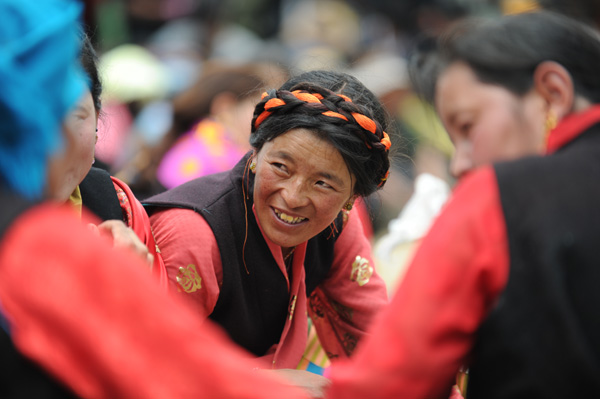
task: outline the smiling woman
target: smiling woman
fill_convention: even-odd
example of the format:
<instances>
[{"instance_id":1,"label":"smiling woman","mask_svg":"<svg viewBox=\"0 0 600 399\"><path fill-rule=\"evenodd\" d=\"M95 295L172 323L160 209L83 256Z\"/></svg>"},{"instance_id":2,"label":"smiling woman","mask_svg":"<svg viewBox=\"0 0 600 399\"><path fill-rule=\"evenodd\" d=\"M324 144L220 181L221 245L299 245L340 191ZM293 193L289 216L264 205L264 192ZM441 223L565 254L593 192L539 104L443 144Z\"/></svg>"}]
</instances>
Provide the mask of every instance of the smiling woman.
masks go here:
<instances>
[{"instance_id":1,"label":"smiling woman","mask_svg":"<svg viewBox=\"0 0 600 399\"><path fill-rule=\"evenodd\" d=\"M173 287L190 301L202 317L209 317L221 324L235 341L259 357L258 366L268 368L297 368L306 345L308 328L307 311L329 358L348 357L364 334L373 314L387 301L384 284L374 271L369 241L364 235L360 217L350 210L355 199L371 194L385 183L389 166L388 152L390 144L383 110L376 97L352 76L334 72L312 71L291 79L279 89L264 93L254 112L250 142L253 149L229 172L200 178L144 201Z\"/></svg>"},{"instance_id":2,"label":"smiling woman","mask_svg":"<svg viewBox=\"0 0 600 399\"><path fill-rule=\"evenodd\" d=\"M295 129L265 144L256 158L255 209L264 232L273 242L281 247L285 255L294 247L323 231L338 214L344 204L352 199L352 178L339 153L332 145L308 129Z\"/></svg>"}]
</instances>

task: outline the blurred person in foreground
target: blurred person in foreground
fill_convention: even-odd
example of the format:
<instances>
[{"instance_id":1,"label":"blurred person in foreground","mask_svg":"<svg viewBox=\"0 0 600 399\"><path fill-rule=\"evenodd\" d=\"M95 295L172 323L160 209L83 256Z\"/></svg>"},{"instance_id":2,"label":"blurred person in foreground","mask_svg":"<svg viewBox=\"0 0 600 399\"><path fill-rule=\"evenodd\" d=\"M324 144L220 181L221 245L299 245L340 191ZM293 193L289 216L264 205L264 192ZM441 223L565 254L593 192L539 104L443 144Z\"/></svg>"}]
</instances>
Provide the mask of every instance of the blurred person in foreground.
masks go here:
<instances>
[{"instance_id":1,"label":"blurred person in foreground","mask_svg":"<svg viewBox=\"0 0 600 399\"><path fill-rule=\"evenodd\" d=\"M468 19L447 31L439 40L437 51L426 59L435 65L429 85L419 85L434 105L456 146L472 152L467 169L454 165L455 174L463 176L452 197L425 238L389 307L377 317L371 333L362 343L352 361L332 366L329 398L447 397L459 366L466 364L470 369L468 397L503 398L550 398L583 397L599 390L600 327L595 309L600 301L598 290L597 244L600 237L599 185L600 167L600 79L596 66L600 64L600 42L597 33L566 17L545 11L486 20ZM512 160L481 167L494 158Z\"/></svg>"},{"instance_id":2,"label":"blurred person in foreground","mask_svg":"<svg viewBox=\"0 0 600 399\"><path fill-rule=\"evenodd\" d=\"M143 267L143 261L131 251L112 247L112 242L99 237L84 226L71 207L43 201L56 195L63 188L62 181L75 156L75 132L67 124L68 113L85 91L85 77L77 61L80 47L77 20L82 8L78 3L66 0L44 0L33 3L16 0L0 0L0 13L3 17L0 34L3 50L0 56L0 179L0 334L0 397L80 397L93 398L136 397L150 398L181 397L257 398L304 397L302 392L253 370L247 354L227 342L225 336L207 322L202 323L190 310L163 292ZM84 209L82 219L97 222Z\"/></svg>"},{"instance_id":3,"label":"blurred person in foreground","mask_svg":"<svg viewBox=\"0 0 600 399\"><path fill-rule=\"evenodd\" d=\"M386 287L373 268L370 244L365 235L360 217L352 208L355 200L373 193L383 186L388 177L390 140L385 130L387 123L386 115L379 101L361 82L347 74L324 71L311 71L292 78L278 89L267 91L255 108L250 137L252 149L229 171L196 179L144 201L174 290L191 303L200 317L208 317L222 325L235 341L258 357L259 368L297 368L306 347L308 327L307 312L328 355L332 359L350 356L359 340L363 338L374 313L387 303Z\"/></svg>"},{"instance_id":4,"label":"blurred person in foreground","mask_svg":"<svg viewBox=\"0 0 600 399\"><path fill-rule=\"evenodd\" d=\"M102 110L102 83L99 77L96 52L88 36L82 33L82 39L80 60L88 81L82 95L65 119L65 125L73 134L74 151L67 168L61 179L60 188L51 198L61 202L69 202L80 215L84 207L97 216L101 221L98 225L91 223L90 227L97 231L112 237L115 245L129 247L145 258L155 276L161 285L166 288L167 280L163 263L152 234L147 213L126 184L118 179L111 176L103 169L93 167L95 160L95 145L98 140L98 123Z\"/></svg>"}]
</instances>

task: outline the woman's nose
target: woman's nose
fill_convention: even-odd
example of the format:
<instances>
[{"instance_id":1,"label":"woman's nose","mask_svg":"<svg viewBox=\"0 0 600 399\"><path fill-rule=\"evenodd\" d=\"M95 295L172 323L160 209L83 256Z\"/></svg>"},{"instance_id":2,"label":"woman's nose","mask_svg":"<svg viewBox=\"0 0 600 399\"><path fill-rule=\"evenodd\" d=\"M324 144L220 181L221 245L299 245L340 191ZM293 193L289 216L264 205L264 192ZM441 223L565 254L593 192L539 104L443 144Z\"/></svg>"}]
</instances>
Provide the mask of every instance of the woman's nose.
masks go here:
<instances>
[{"instance_id":1,"label":"woman's nose","mask_svg":"<svg viewBox=\"0 0 600 399\"><path fill-rule=\"evenodd\" d=\"M299 179L290 179L285 185L282 191L282 196L287 206L291 209L300 207L306 205L309 201L306 185Z\"/></svg>"},{"instance_id":2,"label":"woman's nose","mask_svg":"<svg viewBox=\"0 0 600 399\"><path fill-rule=\"evenodd\" d=\"M474 166L471 152L466 145L457 145L453 156L450 163L450 172L454 177L459 178L463 176L471 170L472 170Z\"/></svg>"}]
</instances>

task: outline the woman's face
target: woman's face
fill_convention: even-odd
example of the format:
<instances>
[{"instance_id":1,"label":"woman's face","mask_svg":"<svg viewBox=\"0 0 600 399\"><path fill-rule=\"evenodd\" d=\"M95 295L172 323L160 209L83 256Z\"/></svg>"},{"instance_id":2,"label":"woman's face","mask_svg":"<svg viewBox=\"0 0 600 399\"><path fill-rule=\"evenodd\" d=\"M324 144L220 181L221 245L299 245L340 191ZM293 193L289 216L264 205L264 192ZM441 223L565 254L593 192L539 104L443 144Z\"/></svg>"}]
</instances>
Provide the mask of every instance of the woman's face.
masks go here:
<instances>
[{"instance_id":1,"label":"woman's face","mask_svg":"<svg viewBox=\"0 0 600 399\"><path fill-rule=\"evenodd\" d=\"M463 63L457 62L449 66L440 76L436 89L435 103L439 115L456 149L451 162L451 173L458 178L476 167L497 161L516 159L524 156L543 153L545 146L545 123L546 113L543 99L532 90L521 98L501 86L479 82L472 69Z\"/></svg>"},{"instance_id":2,"label":"woman's face","mask_svg":"<svg viewBox=\"0 0 600 399\"><path fill-rule=\"evenodd\" d=\"M60 156L63 158L60 164L61 173L54 177L54 186L49 193L53 199L60 201L66 201L75 189L87 174L91 168L94 157L94 150L96 139L97 114L94 105L90 91L86 90L82 97L65 119L64 128L66 137L64 145L66 147Z\"/></svg>"},{"instance_id":3,"label":"woman's face","mask_svg":"<svg viewBox=\"0 0 600 399\"><path fill-rule=\"evenodd\" d=\"M341 155L335 147L307 129L294 129L265 144L256 156L256 176L254 186L254 198L255 210L264 233L274 243L284 248L290 248L302 243L315 236L331 224L346 202L353 196L353 179Z\"/></svg>"}]
</instances>

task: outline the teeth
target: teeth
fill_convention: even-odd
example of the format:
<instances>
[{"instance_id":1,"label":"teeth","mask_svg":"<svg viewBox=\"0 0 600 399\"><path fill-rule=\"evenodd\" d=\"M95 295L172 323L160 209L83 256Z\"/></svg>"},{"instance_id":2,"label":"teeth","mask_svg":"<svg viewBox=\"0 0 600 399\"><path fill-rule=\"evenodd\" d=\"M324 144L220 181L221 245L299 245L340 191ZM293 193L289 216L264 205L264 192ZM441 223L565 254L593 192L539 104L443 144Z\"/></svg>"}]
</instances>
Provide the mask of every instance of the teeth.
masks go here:
<instances>
[{"instance_id":1,"label":"teeth","mask_svg":"<svg viewBox=\"0 0 600 399\"><path fill-rule=\"evenodd\" d=\"M282 212L275 210L276 215L282 220L286 222L291 224L295 224L304 220L306 219L302 217L293 217Z\"/></svg>"}]
</instances>

